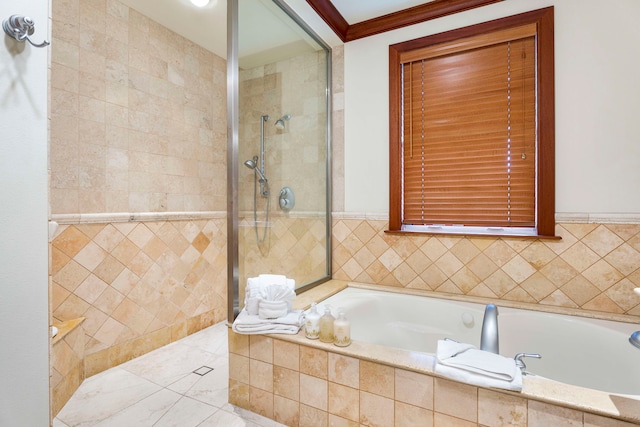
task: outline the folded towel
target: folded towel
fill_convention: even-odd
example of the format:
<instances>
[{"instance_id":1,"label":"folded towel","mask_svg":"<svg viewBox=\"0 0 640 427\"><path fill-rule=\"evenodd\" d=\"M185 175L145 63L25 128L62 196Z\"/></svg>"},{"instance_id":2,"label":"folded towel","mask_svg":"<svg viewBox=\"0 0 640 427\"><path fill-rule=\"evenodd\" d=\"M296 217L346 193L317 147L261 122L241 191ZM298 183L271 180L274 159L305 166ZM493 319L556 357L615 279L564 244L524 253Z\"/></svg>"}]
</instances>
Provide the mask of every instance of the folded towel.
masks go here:
<instances>
[{"instance_id":1,"label":"folded towel","mask_svg":"<svg viewBox=\"0 0 640 427\"><path fill-rule=\"evenodd\" d=\"M260 319L260 316L248 314L244 308L233 323L232 327L233 331L242 334L268 334L273 333L290 334L294 334L298 333L304 321L304 315L302 310L295 310L290 312L285 316L273 319Z\"/></svg>"},{"instance_id":2,"label":"folded towel","mask_svg":"<svg viewBox=\"0 0 640 427\"><path fill-rule=\"evenodd\" d=\"M480 350L471 345L448 340L439 340L437 349L436 358L435 372L452 379L480 386L493 387L518 391L522 389L522 373L516 366L514 360L500 355Z\"/></svg>"},{"instance_id":3,"label":"folded towel","mask_svg":"<svg viewBox=\"0 0 640 427\"><path fill-rule=\"evenodd\" d=\"M259 302L262 300L288 300L288 310L291 310L292 302L295 297L295 279L287 279L285 275L262 274L257 277L248 278L245 290L245 297L244 304L249 314L254 315L259 314Z\"/></svg>"},{"instance_id":4,"label":"folded towel","mask_svg":"<svg viewBox=\"0 0 640 427\"><path fill-rule=\"evenodd\" d=\"M261 319L271 319L278 318L286 316L289 311L289 306L287 301L274 301L262 300L259 304L258 314Z\"/></svg>"}]
</instances>

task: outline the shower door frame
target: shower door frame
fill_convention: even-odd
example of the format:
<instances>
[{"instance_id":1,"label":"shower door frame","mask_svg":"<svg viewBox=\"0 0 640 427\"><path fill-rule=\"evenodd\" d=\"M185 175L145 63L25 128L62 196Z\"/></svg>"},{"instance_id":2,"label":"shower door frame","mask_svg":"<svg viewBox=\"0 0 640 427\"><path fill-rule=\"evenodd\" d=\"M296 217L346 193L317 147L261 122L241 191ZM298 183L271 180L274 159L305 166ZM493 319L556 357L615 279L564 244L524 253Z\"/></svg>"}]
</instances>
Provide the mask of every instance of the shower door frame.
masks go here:
<instances>
[{"instance_id":1,"label":"shower door frame","mask_svg":"<svg viewBox=\"0 0 640 427\"><path fill-rule=\"evenodd\" d=\"M238 18L239 14L238 0L228 0L227 5L227 304L228 320L231 324L240 312L239 289L239 197L238 193L239 159L239 67L238 54L239 22ZM326 162L325 169L326 173L325 214L326 262L326 275L295 290L297 294L332 279L331 216L332 184L331 176L332 152L331 148L332 112L332 74L331 47L325 42L286 4L280 0L271 0L279 7L317 43L325 50L326 59L326 90L325 94L326 108Z\"/></svg>"}]
</instances>

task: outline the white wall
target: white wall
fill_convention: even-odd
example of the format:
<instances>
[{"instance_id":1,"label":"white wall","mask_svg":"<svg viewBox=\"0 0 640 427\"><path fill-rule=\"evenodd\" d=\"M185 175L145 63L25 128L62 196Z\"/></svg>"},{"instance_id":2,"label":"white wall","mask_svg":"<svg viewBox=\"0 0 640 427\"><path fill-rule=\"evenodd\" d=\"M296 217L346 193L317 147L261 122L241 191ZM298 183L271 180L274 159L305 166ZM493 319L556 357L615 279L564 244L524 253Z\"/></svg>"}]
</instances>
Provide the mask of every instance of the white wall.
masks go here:
<instances>
[{"instance_id":1,"label":"white wall","mask_svg":"<svg viewBox=\"0 0 640 427\"><path fill-rule=\"evenodd\" d=\"M47 426L49 422L48 306L48 291L47 214L48 210L47 167L47 49L37 49L17 43L0 31L0 301L0 426ZM32 17L36 23L35 42L41 42L48 34L49 0L23 0L19 2L0 2L0 21L7 18L12 14L19 13Z\"/></svg>"},{"instance_id":2,"label":"white wall","mask_svg":"<svg viewBox=\"0 0 640 427\"><path fill-rule=\"evenodd\" d=\"M395 43L548 6L555 6L556 152L556 213L640 213L640 80L638 71L640 67L640 26L637 22L640 12L640 0L618 0L611 2L595 0L506 0L482 8L347 43L345 53L345 211L362 213L388 213L388 46Z\"/></svg>"}]
</instances>

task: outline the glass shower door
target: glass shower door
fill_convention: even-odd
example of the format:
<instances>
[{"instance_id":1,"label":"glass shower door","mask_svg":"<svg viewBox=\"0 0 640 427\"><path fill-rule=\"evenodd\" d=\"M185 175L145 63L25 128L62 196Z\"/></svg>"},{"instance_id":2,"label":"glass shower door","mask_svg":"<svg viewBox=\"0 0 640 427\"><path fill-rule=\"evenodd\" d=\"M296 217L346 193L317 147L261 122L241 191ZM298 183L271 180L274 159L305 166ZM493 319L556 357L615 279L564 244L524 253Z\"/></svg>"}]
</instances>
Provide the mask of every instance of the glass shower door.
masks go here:
<instances>
[{"instance_id":1,"label":"glass shower door","mask_svg":"<svg viewBox=\"0 0 640 427\"><path fill-rule=\"evenodd\" d=\"M233 218L237 223L237 286L239 306L243 306L243 293L247 278L265 274L281 274L295 280L298 289L325 281L330 277L329 116L330 51L323 42L296 20L295 16L286 6L272 0L244 0L238 3L237 108L237 158L233 160L237 169L237 218Z\"/></svg>"}]
</instances>

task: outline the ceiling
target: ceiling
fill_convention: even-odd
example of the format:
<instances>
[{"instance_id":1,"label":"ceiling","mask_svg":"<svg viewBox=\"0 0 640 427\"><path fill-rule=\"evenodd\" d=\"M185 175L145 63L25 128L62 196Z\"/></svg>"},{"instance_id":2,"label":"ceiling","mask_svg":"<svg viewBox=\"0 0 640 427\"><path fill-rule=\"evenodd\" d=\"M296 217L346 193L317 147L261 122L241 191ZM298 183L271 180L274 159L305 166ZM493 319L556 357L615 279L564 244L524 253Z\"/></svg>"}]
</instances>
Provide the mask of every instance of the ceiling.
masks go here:
<instances>
[{"instance_id":1,"label":"ceiling","mask_svg":"<svg viewBox=\"0 0 640 427\"><path fill-rule=\"evenodd\" d=\"M226 57L226 6L227 0L211 0L210 4L202 9L194 6L187 0L122 0L123 3L222 57ZM348 23L352 24L390 13L433 1L415 0L332 0L331 2ZM262 44L266 42L264 34L260 36L246 38ZM251 8L264 8L264 1L259 0L252 2ZM274 32L269 32L268 39L274 44ZM261 11L258 15L270 19L265 11ZM240 7L247 4L249 0L240 0ZM248 47L250 51L259 50L259 46ZM288 41L281 44L289 44Z\"/></svg>"},{"instance_id":2,"label":"ceiling","mask_svg":"<svg viewBox=\"0 0 640 427\"><path fill-rule=\"evenodd\" d=\"M479 6L501 0L284 0L287 4L305 19L311 19L323 26L338 43L348 41ZM194 7L189 0L120 0L125 4L181 35L223 58L227 57L227 18L226 14L227 0L212 0L203 8ZM316 49L312 40L295 25L291 25L280 9L270 0L239 0L240 16L253 16L253 24L243 24L239 42L241 55L253 56L246 62L251 65L283 52L306 48Z\"/></svg>"},{"instance_id":3,"label":"ceiling","mask_svg":"<svg viewBox=\"0 0 640 427\"><path fill-rule=\"evenodd\" d=\"M432 2L434 0L343 0L332 0L331 2L350 25L388 14L419 5Z\"/></svg>"}]
</instances>

